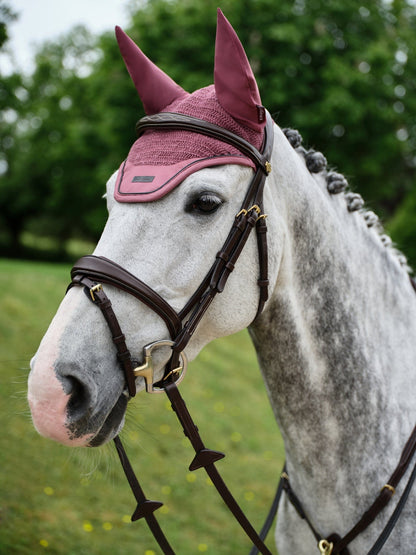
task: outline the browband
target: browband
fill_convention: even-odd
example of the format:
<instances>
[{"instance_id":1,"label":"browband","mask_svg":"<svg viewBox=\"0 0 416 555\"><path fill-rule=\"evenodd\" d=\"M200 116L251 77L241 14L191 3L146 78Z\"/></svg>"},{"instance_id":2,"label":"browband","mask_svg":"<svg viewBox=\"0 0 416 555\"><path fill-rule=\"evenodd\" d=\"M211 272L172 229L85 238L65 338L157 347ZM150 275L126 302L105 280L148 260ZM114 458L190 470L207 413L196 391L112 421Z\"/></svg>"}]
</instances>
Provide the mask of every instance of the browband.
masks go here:
<instances>
[{"instance_id":1,"label":"browband","mask_svg":"<svg viewBox=\"0 0 416 555\"><path fill-rule=\"evenodd\" d=\"M247 141L239 136L221 127L198 118L182 114L163 112L158 114L143 117L136 123L136 133L139 138L146 130L152 129L181 130L194 132L208 136L234 146L253 161L257 168L261 168L267 176L271 172L271 167L269 162L272 148L272 142L270 138L262 145L271 147L262 153ZM270 121L272 117L268 116L265 121Z\"/></svg>"}]
</instances>

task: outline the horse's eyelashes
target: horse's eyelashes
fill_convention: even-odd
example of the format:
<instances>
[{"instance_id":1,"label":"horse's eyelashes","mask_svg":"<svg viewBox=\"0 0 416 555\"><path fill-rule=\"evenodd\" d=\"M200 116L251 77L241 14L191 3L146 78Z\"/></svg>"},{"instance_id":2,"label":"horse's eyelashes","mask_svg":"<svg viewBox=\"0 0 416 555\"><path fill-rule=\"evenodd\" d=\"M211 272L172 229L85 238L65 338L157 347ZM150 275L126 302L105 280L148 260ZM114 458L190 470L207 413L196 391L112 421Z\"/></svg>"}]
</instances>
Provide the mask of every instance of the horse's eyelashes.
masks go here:
<instances>
[{"instance_id":1,"label":"horse's eyelashes","mask_svg":"<svg viewBox=\"0 0 416 555\"><path fill-rule=\"evenodd\" d=\"M202 214L212 214L223 204L223 200L218 196L216 194L205 192L192 199L192 200L187 207L187 211Z\"/></svg>"}]
</instances>

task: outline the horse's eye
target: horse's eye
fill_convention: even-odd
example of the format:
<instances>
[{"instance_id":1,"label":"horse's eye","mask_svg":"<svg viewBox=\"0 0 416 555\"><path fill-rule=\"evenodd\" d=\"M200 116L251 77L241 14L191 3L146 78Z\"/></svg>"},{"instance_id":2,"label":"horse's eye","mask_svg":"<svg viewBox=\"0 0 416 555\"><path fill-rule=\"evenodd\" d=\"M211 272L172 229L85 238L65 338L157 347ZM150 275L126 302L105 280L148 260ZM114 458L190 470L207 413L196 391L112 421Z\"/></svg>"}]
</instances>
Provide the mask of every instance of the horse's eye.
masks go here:
<instances>
[{"instance_id":1,"label":"horse's eye","mask_svg":"<svg viewBox=\"0 0 416 555\"><path fill-rule=\"evenodd\" d=\"M189 207L190 211L195 212L202 214L209 214L213 213L221 206L223 202L221 198L216 195L212 193L203 193L196 198L192 200Z\"/></svg>"}]
</instances>

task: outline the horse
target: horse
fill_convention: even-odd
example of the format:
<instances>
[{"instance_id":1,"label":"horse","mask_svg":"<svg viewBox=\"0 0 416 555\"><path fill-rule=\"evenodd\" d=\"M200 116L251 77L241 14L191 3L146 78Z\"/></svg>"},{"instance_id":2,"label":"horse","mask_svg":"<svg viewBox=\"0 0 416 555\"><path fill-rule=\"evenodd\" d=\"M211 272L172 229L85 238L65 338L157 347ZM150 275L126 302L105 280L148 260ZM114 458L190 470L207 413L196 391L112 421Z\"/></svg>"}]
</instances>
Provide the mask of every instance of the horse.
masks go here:
<instances>
[{"instance_id":1,"label":"horse","mask_svg":"<svg viewBox=\"0 0 416 555\"><path fill-rule=\"evenodd\" d=\"M41 435L70 446L98 446L117 436L123 426L127 403L136 390L151 389L166 377L166 365L179 342L168 340L180 330L184 306L210 288L211 267L220 265L227 278L200 311L186 341L186 355L191 361L209 341L248 328L275 416L285 442L286 465L283 477L286 487L279 503L275 539L280 555L309 555L313 553L367 554L389 521L398 520L386 541L386 553L414 554L415 547L416 494L410 495L409 463L414 451L414 427L416 420L416 297L404 256L391 245L374 213L366 210L360 195L350 192L345 177L329 168L323 154L303 147L299 132L280 128L263 108L253 72L234 29L219 10L215 54L214 84L189 94L152 63L121 29L116 29L120 50L148 116L125 162L107 183L108 220L92 258L119 270L124 288L112 281L104 286L124 335L117 340L128 344L136 374L120 371L120 349L112 345L112 329L91 303L104 292L102 285L88 279L88 270L76 275L32 361L27 393L34 425ZM224 244L231 227L238 228L243 218L262 233L247 232L241 254L233 259ZM388 500L346 545L337 544L367 513L381 495ZM250 207L244 202L254 177L260 173L264 192ZM126 292L128 279L151 291L141 303ZM201 126L224 129L228 136L205 136ZM153 346L151 370L143 361L142 348ZM176 351L176 361L169 374L184 366L184 353ZM408 500L399 518L395 518L397 503L389 498ZM261 168L266 132L271 156ZM405 480L388 480L405 459L399 470ZM199 127L188 129L184 124L197 118ZM174 127L179 118L182 128Z\"/></svg>"}]
</instances>

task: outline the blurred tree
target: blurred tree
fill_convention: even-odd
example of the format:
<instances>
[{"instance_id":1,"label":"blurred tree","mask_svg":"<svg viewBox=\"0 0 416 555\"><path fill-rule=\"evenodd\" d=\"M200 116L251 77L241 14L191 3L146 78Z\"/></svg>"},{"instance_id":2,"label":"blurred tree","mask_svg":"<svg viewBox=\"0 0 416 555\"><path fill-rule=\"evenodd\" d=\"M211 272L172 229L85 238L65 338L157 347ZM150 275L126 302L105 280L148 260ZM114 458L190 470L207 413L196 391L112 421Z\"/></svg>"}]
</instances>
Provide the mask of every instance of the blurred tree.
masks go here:
<instances>
[{"instance_id":1,"label":"blurred tree","mask_svg":"<svg viewBox=\"0 0 416 555\"><path fill-rule=\"evenodd\" d=\"M351 184L385 217L390 217L398 207L413 206L416 159L416 51L416 6L409 0L349 0L281 0L278 4L273 0L223 0L222 8L240 36L256 74L263 101L282 127L297 127L304 136L306 144L323 151L332 166L345 173ZM0 179L0 204L17 202L15 192L19 191L19 207L8 212L21 215L19 229L26 225L29 218L40 229L54 229L64 239L75 232L96 236L104 218L99 199L104 182L125 156L134 138L134 123L144 112L122 63L113 33L107 33L95 40L78 28L57 44L46 45L38 55L36 71L29 82L13 84L10 89L21 92L17 123L9 113L8 169L7 179ZM130 5L131 26L127 31L149 57L189 92L212 82L217 2L213 0L131 0ZM402 209L403 221L414 215L411 208ZM15 94L9 96L9 107L16 100ZM392 226L395 239L400 227Z\"/></svg>"},{"instance_id":2,"label":"blurred tree","mask_svg":"<svg viewBox=\"0 0 416 555\"><path fill-rule=\"evenodd\" d=\"M406 255L413 269L416 269L416 187L414 187L412 191L407 195L405 199L399 207L388 226L388 230L398 245Z\"/></svg>"},{"instance_id":3,"label":"blurred tree","mask_svg":"<svg viewBox=\"0 0 416 555\"><path fill-rule=\"evenodd\" d=\"M3 119L9 119L9 134L4 137L7 169L0 177L0 220L11 236L10 244L14 252L18 254L22 230L29 227L37 233L47 234L55 238L64 252L66 239L77 234L96 238L105 218L105 208L98 191L103 189L103 183L97 183L94 162L103 150L102 141L95 128L96 113L95 104L87 78L100 53L95 44L96 40L83 28L79 27L56 43L46 43L36 56L36 69L32 76L21 78L17 86L10 86L8 114L14 104L13 118L3 113ZM13 75L8 81L12 85Z\"/></svg>"},{"instance_id":4,"label":"blurred tree","mask_svg":"<svg viewBox=\"0 0 416 555\"><path fill-rule=\"evenodd\" d=\"M12 10L9 4L3 0L0 0L0 50L8 39L7 25L11 22L17 18L17 16Z\"/></svg>"},{"instance_id":5,"label":"blurred tree","mask_svg":"<svg viewBox=\"0 0 416 555\"><path fill-rule=\"evenodd\" d=\"M17 110L19 103L15 90L22 92L22 80L20 76L16 74L5 76L0 73L0 177L6 174L8 167L7 157L6 152L14 146L14 134L13 132L18 116ZM0 0L0 52L3 52L8 39L8 24L15 20L17 16L11 9L8 3ZM14 228L16 225L14 218L8 219L0 210L0 243L5 241L16 247ZM0 207L2 204L3 191L0 186ZM7 223L5 227L1 225L2 221Z\"/></svg>"}]
</instances>

